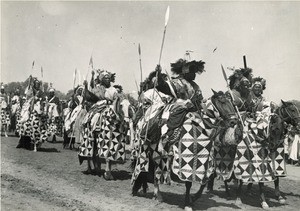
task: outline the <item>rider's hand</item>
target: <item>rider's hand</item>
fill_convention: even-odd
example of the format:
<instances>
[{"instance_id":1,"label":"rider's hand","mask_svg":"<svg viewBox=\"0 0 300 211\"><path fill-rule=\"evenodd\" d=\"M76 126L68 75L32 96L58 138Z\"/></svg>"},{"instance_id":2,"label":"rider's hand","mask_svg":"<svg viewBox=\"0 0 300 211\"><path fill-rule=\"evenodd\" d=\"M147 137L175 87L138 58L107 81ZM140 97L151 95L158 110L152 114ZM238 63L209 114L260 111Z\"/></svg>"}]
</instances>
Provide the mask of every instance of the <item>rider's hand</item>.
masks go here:
<instances>
[{"instance_id":1,"label":"rider's hand","mask_svg":"<svg viewBox=\"0 0 300 211\"><path fill-rule=\"evenodd\" d=\"M160 65L158 64L155 69L156 72L161 73L162 69Z\"/></svg>"},{"instance_id":2,"label":"rider's hand","mask_svg":"<svg viewBox=\"0 0 300 211\"><path fill-rule=\"evenodd\" d=\"M83 83L84 86L87 86L88 84L87 80L84 80Z\"/></svg>"}]
</instances>

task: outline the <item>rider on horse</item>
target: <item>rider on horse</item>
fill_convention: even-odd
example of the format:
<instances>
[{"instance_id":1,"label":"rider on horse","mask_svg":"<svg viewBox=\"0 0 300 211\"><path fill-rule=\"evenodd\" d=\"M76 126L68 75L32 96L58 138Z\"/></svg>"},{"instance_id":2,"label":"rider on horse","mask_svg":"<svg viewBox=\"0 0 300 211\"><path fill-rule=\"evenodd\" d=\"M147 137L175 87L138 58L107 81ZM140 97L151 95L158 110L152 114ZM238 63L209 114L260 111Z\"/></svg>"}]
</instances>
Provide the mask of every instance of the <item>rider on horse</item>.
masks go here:
<instances>
[{"instance_id":1,"label":"rider on horse","mask_svg":"<svg viewBox=\"0 0 300 211\"><path fill-rule=\"evenodd\" d=\"M6 137L8 137L7 133L10 123L9 101L9 98L7 94L6 95L4 87L5 86L1 85L0 95L0 99L1 115L0 123L1 135L3 130Z\"/></svg>"}]
</instances>

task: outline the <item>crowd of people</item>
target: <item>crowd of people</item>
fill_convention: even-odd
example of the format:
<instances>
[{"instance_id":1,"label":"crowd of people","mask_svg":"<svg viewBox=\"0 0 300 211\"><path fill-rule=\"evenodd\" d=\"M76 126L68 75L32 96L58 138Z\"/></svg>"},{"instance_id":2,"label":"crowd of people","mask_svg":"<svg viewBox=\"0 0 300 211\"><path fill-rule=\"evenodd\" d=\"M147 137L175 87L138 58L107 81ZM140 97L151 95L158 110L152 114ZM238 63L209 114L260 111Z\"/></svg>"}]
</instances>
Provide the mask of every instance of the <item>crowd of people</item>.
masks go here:
<instances>
[{"instance_id":1,"label":"crowd of people","mask_svg":"<svg viewBox=\"0 0 300 211\"><path fill-rule=\"evenodd\" d=\"M107 181L115 179L110 167L114 163L124 163L126 154L125 148L129 146L133 164L132 181L132 195L138 195L140 188L144 193L148 190L147 178L152 175L155 187L154 196L158 201L162 199L159 189L159 183L170 184L172 172L180 180L186 182L185 208L190 209L195 200L201 196L204 187L213 188L213 181L216 176L226 181L234 178L240 181L240 186L244 183L259 183L260 187L261 207L269 208L263 192L263 183L274 181L276 197L281 204L286 202L279 190L279 178L287 175L285 163L299 163L300 149L299 133L300 127L299 108L292 103L282 101L280 106L263 98L263 92L266 88L266 80L253 74L253 70L247 67L233 70L232 74L227 78L228 90L214 91L212 97L204 98L195 78L203 73L205 62L183 58L171 64L172 77L163 73L159 64L141 84L137 106L130 104L120 85L113 85L116 75L106 70L93 70L91 81L75 87L72 97L64 104L55 94L55 90L52 86L47 91L42 90L41 83L38 79L30 76L24 98L20 98L20 90L16 90L11 100L7 96L3 86L1 86L1 132L5 137L10 129L20 138L17 148L25 148L37 151L45 141L55 142L58 135L63 137L64 148L77 148L80 165L86 160L87 168L84 174L101 174L101 164L105 164L105 172L103 176ZM201 183L201 188L194 196L190 197L192 182Z\"/></svg>"}]
</instances>

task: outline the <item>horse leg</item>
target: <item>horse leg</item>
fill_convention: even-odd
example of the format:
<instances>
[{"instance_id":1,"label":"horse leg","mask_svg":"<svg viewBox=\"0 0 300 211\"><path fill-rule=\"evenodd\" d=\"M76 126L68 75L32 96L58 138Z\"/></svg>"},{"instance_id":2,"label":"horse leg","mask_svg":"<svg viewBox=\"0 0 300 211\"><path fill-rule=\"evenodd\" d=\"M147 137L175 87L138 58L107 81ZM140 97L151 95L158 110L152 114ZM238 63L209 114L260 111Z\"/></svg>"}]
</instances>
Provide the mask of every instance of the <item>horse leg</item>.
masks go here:
<instances>
[{"instance_id":1,"label":"horse leg","mask_svg":"<svg viewBox=\"0 0 300 211\"><path fill-rule=\"evenodd\" d=\"M104 179L109 180L114 180L114 178L111 173L111 164L110 160L106 159L106 167L104 175Z\"/></svg>"},{"instance_id":2,"label":"horse leg","mask_svg":"<svg viewBox=\"0 0 300 211\"><path fill-rule=\"evenodd\" d=\"M157 178L154 178L154 195L153 199L157 200L157 201L161 202L163 201L161 193L159 189L159 182Z\"/></svg>"},{"instance_id":3,"label":"horse leg","mask_svg":"<svg viewBox=\"0 0 300 211\"><path fill-rule=\"evenodd\" d=\"M226 180L224 181L225 189L226 193L229 198L231 196L228 185L228 181Z\"/></svg>"},{"instance_id":4,"label":"horse leg","mask_svg":"<svg viewBox=\"0 0 300 211\"><path fill-rule=\"evenodd\" d=\"M95 156L97 157L93 157L92 160L94 166L95 172L96 174L100 176L101 172L101 164L99 158L100 157Z\"/></svg>"},{"instance_id":5,"label":"horse leg","mask_svg":"<svg viewBox=\"0 0 300 211\"><path fill-rule=\"evenodd\" d=\"M190 191L192 186L192 182L185 182L186 191L185 196L185 200L184 209L187 211L192 211L192 207L193 199L192 201Z\"/></svg>"},{"instance_id":6,"label":"horse leg","mask_svg":"<svg viewBox=\"0 0 300 211\"><path fill-rule=\"evenodd\" d=\"M210 193L213 191L214 181L214 180L216 177L216 173L214 173L210 175L209 180L207 184L207 192Z\"/></svg>"},{"instance_id":7,"label":"horse leg","mask_svg":"<svg viewBox=\"0 0 300 211\"><path fill-rule=\"evenodd\" d=\"M241 193L243 182L244 181L240 180L238 181L240 182L236 193L237 193L236 204L241 205L242 204L241 197Z\"/></svg>"},{"instance_id":8,"label":"horse leg","mask_svg":"<svg viewBox=\"0 0 300 211\"><path fill-rule=\"evenodd\" d=\"M259 186L260 197L262 201L261 205L263 209L268 209L269 207L269 206L266 201L263 188L264 188L264 183L261 183L260 181Z\"/></svg>"},{"instance_id":9,"label":"horse leg","mask_svg":"<svg viewBox=\"0 0 300 211\"><path fill-rule=\"evenodd\" d=\"M38 143L34 142L34 150L32 151L37 152L37 144Z\"/></svg>"},{"instance_id":10,"label":"horse leg","mask_svg":"<svg viewBox=\"0 0 300 211\"><path fill-rule=\"evenodd\" d=\"M204 189L206 185L207 184L202 184L199 189L193 196L192 198L191 196L192 202L193 203L201 197Z\"/></svg>"},{"instance_id":11,"label":"horse leg","mask_svg":"<svg viewBox=\"0 0 300 211\"><path fill-rule=\"evenodd\" d=\"M279 188L279 178L277 175L275 181L274 179L275 191L275 195L277 199L280 204L285 204L286 201L285 200L281 195Z\"/></svg>"}]
</instances>

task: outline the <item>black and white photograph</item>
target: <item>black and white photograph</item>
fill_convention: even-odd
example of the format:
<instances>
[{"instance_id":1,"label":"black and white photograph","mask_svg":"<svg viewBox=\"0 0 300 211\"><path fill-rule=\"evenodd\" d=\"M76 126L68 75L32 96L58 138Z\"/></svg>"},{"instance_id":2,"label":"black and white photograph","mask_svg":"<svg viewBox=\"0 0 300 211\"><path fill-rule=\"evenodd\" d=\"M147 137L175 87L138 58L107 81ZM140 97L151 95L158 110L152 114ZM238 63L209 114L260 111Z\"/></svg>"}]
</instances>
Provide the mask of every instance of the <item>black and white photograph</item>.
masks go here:
<instances>
[{"instance_id":1,"label":"black and white photograph","mask_svg":"<svg viewBox=\"0 0 300 211\"><path fill-rule=\"evenodd\" d=\"M218 1L165 1L93 0L89 1L53 0L30 1L22 0L0 0L1 37L0 100L1 156L1 211L136 211L257 210L299 210L300 203L300 1L228 1L224 0Z\"/></svg>"}]
</instances>

